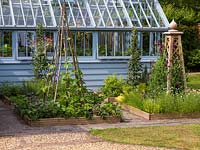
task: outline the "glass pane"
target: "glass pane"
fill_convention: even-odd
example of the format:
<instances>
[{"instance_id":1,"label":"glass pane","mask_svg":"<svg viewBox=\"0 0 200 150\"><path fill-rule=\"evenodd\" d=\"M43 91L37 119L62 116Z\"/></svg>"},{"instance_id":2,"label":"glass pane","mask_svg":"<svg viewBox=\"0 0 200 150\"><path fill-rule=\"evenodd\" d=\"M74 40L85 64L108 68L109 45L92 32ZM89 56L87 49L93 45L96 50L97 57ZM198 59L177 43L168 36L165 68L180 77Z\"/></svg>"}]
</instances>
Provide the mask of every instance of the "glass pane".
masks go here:
<instances>
[{"instance_id":1,"label":"glass pane","mask_svg":"<svg viewBox=\"0 0 200 150\"><path fill-rule=\"evenodd\" d=\"M53 7L54 15L58 26L60 23L61 9L59 4L58 1L59 0L53 0L52 2L51 0L52 9Z\"/></svg>"},{"instance_id":2,"label":"glass pane","mask_svg":"<svg viewBox=\"0 0 200 150\"><path fill-rule=\"evenodd\" d=\"M78 56L84 56L84 32L76 32L76 52Z\"/></svg>"},{"instance_id":3,"label":"glass pane","mask_svg":"<svg viewBox=\"0 0 200 150\"><path fill-rule=\"evenodd\" d=\"M3 32L0 31L0 57L3 57L4 55L3 51L4 53L4 43L3 36Z\"/></svg>"},{"instance_id":4,"label":"glass pane","mask_svg":"<svg viewBox=\"0 0 200 150\"><path fill-rule=\"evenodd\" d=\"M10 5L8 0L2 0L1 5L2 3L2 9L4 21L5 25L12 25L13 24L12 19L10 8Z\"/></svg>"},{"instance_id":5,"label":"glass pane","mask_svg":"<svg viewBox=\"0 0 200 150\"><path fill-rule=\"evenodd\" d=\"M92 13L94 17L95 22L97 26L104 26L104 25L108 27L114 27L112 26L120 27L122 26L119 15L118 11L115 7L116 4L115 4L113 0L100 0L98 1L90 0L89 3L91 10ZM119 3L119 9L122 9L122 7ZM122 17L124 17L125 16L121 10ZM127 22L126 18L124 18L125 20L125 24L127 24Z\"/></svg>"},{"instance_id":6,"label":"glass pane","mask_svg":"<svg viewBox=\"0 0 200 150\"><path fill-rule=\"evenodd\" d=\"M35 36L34 32L18 32L18 57L29 57L33 56L33 55L35 48L35 41L34 43Z\"/></svg>"},{"instance_id":7,"label":"glass pane","mask_svg":"<svg viewBox=\"0 0 200 150\"><path fill-rule=\"evenodd\" d=\"M104 16L102 16L105 23L105 25L109 27L109 26L113 26L112 22L110 18L109 13L105 7L106 6L100 7L101 14Z\"/></svg>"},{"instance_id":8,"label":"glass pane","mask_svg":"<svg viewBox=\"0 0 200 150\"><path fill-rule=\"evenodd\" d=\"M143 41L142 45L143 45L142 49L143 47L142 51L142 55L144 56L148 56L149 54L149 49L150 37L150 33L148 32L143 32L142 35Z\"/></svg>"},{"instance_id":9,"label":"glass pane","mask_svg":"<svg viewBox=\"0 0 200 150\"><path fill-rule=\"evenodd\" d=\"M45 35L45 45L47 56L54 56L54 33L52 32L46 32Z\"/></svg>"},{"instance_id":10,"label":"glass pane","mask_svg":"<svg viewBox=\"0 0 200 150\"><path fill-rule=\"evenodd\" d=\"M91 6L91 11L94 18L95 24L98 26L104 26L103 23L103 21L97 8L97 6L93 5L95 6Z\"/></svg>"},{"instance_id":11,"label":"glass pane","mask_svg":"<svg viewBox=\"0 0 200 150\"><path fill-rule=\"evenodd\" d=\"M53 26L52 16L51 15L49 5L43 4L42 3L43 11L46 23L47 26Z\"/></svg>"},{"instance_id":12,"label":"glass pane","mask_svg":"<svg viewBox=\"0 0 200 150\"><path fill-rule=\"evenodd\" d=\"M28 4L24 4L23 7L24 14L25 20L27 26L33 26L34 24L33 16L30 4L26 3Z\"/></svg>"},{"instance_id":13,"label":"glass pane","mask_svg":"<svg viewBox=\"0 0 200 150\"><path fill-rule=\"evenodd\" d=\"M160 14L159 13L155 6L155 3L150 6L152 6L152 10L156 18L158 23L160 26L161 27L165 27L165 25L161 18Z\"/></svg>"},{"instance_id":14,"label":"glass pane","mask_svg":"<svg viewBox=\"0 0 200 150\"><path fill-rule=\"evenodd\" d=\"M14 0L17 1L12 3L14 15L15 20L15 24L18 25L24 25L24 21L22 11L21 5L18 3L17 2L19 1Z\"/></svg>"},{"instance_id":15,"label":"glass pane","mask_svg":"<svg viewBox=\"0 0 200 150\"><path fill-rule=\"evenodd\" d=\"M84 21L87 27L88 26L92 26L91 18L90 18L89 14L88 10L89 11L86 7L86 1L78 1L79 3L80 9L82 13Z\"/></svg>"},{"instance_id":16,"label":"glass pane","mask_svg":"<svg viewBox=\"0 0 200 150\"><path fill-rule=\"evenodd\" d=\"M101 56L107 56L107 46L106 42L107 38L107 34L104 32L100 32L99 34L98 41L99 39L98 45L99 43L98 48L98 55Z\"/></svg>"},{"instance_id":17,"label":"glass pane","mask_svg":"<svg viewBox=\"0 0 200 150\"><path fill-rule=\"evenodd\" d=\"M36 4L39 2L37 0L35 0L31 2L35 2L33 4L33 6L34 15L36 19L36 24L42 24L44 26L45 25L44 22L42 14L42 12L41 8L39 4Z\"/></svg>"},{"instance_id":18,"label":"glass pane","mask_svg":"<svg viewBox=\"0 0 200 150\"><path fill-rule=\"evenodd\" d=\"M140 3L133 3L133 5L136 10L137 15L139 18L142 25L142 27L149 27L148 23L145 17L146 14L142 12L146 10L145 9L144 10L141 4L141 8L139 4Z\"/></svg>"},{"instance_id":19,"label":"glass pane","mask_svg":"<svg viewBox=\"0 0 200 150\"><path fill-rule=\"evenodd\" d=\"M125 3L124 1L125 7L127 11L133 25L133 26L138 27L140 27L139 23L134 10L131 5L129 1L125 1Z\"/></svg>"},{"instance_id":20,"label":"glass pane","mask_svg":"<svg viewBox=\"0 0 200 150\"><path fill-rule=\"evenodd\" d=\"M71 16L73 15L75 20L76 24L77 27L81 27L84 26L84 22L82 18L82 13L79 7L79 5L77 1L74 3L70 3L70 5L72 9L73 14L71 15L68 17L73 17ZM67 19L69 20L70 18Z\"/></svg>"},{"instance_id":21,"label":"glass pane","mask_svg":"<svg viewBox=\"0 0 200 150\"><path fill-rule=\"evenodd\" d=\"M99 48L98 55L101 56L129 56L128 49L130 45L131 32L99 32L99 45L98 50Z\"/></svg>"},{"instance_id":22,"label":"glass pane","mask_svg":"<svg viewBox=\"0 0 200 150\"><path fill-rule=\"evenodd\" d=\"M90 9L95 22L96 26L104 26L103 19L101 16L98 5L96 4L98 4L96 0L90 0L89 3Z\"/></svg>"},{"instance_id":23,"label":"glass pane","mask_svg":"<svg viewBox=\"0 0 200 150\"><path fill-rule=\"evenodd\" d=\"M76 51L78 56L92 56L92 33L90 32L76 32L75 40L76 46L75 45L76 49L75 49Z\"/></svg>"},{"instance_id":24,"label":"glass pane","mask_svg":"<svg viewBox=\"0 0 200 150\"><path fill-rule=\"evenodd\" d=\"M1 30L0 35L0 57L12 57L12 33L10 32L2 32Z\"/></svg>"},{"instance_id":25,"label":"glass pane","mask_svg":"<svg viewBox=\"0 0 200 150\"><path fill-rule=\"evenodd\" d=\"M85 34L85 55L83 56L92 56L92 45L93 41L92 34L93 33L87 32Z\"/></svg>"},{"instance_id":26,"label":"glass pane","mask_svg":"<svg viewBox=\"0 0 200 150\"><path fill-rule=\"evenodd\" d=\"M72 17L74 17L70 10L69 5L68 5L66 9L66 12L68 24L70 26L75 26L75 22L73 21L76 19Z\"/></svg>"},{"instance_id":27,"label":"glass pane","mask_svg":"<svg viewBox=\"0 0 200 150\"><path fill-rule=\"evenodd\" d=\"M117 11L114 6L115 5L117 4L112 3L115 1L109 1L107 5L108 5L108 8L110 12L111 16L112 19L115 26L118 27L122 27L122 25L120 21L121 18L120 18L118 14L120 13L118 12Z\"/></svg>"},{"instance_id":28,"label":"glass pane","mask_svg":"<svg viewBox=\"0 0 200 150\"><path fill-rule=\"evenodd\" d=\"M0 26L4 24L3 21L2 6L1 1L0 2Z\"/></svg>"},{"instance_id":29,"label":"glass pane","mask_svg":"<svg viewBox=\"0 0 200 150\"><path fill-rule=\"evenodd\" d=\"M114 41L112 40L114 40L113 36L114 38L114 33L112 32L100 32L99 35L99 56L114 56Z\"/></svg>"},{"instance_id":30,"label":"glass pane","mask_svg":"<svg viewBox=\"0 0 200 150\"><path fill-rule=\"evenodd\" d=\"M26 26L33 26L34 24L33 10L31 8L31 4L30 0L21 0L22 4L22 8L24 15L25 22Z\"/></svg>"}]
</instances>

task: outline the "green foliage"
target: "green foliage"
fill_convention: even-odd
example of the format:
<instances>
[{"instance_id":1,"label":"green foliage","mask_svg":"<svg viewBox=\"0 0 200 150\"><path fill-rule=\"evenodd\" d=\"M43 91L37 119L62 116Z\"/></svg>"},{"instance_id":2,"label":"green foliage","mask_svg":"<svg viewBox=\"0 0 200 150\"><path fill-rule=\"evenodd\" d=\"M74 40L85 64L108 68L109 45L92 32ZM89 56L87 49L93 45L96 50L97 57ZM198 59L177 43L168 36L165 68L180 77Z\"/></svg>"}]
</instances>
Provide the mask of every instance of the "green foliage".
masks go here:
<instances>
[{"instance_id":1,"label":"green foliage","mask_svg":"<svg viewBox=\"0 0 200 150\"><path fill-rule=\"evenodd\" d=\"M42 89L45 83L43 83L45 82L41 80L37 80L33 79L34 80L28 81L23 82L22 89L22 93L25 95L37 95L41 97L42 97Z\"/></svg>"},{"instance_id":2,"label":"green foliage","mask_svg":"<svg viewBox=\"0 0 200 150\"><path fill-rule=\"evenodd\" d=\"M161 3L164 11L169 21L175 19L175 20L178 24L178 30L183 32L184 33L182 36L182 42L184 54L185 64L187 69L191 71L199 71L198 66L198 65L193 64L193 58L196 59L193 57L189 57L191 56L193 51L197 51L194 49L198 49L200 48L200 44L198 39L198 35L197 24L198 23L200 22L200 1L194 0L180 0L174 1L166 0L162 0Z\"/></svg>"},{"instance_id":3,"label":"green foliage","mask_svg":"<svg viewBox=\"0 0 200 150\"><path fill-rule=\"evenodd\" d=\"M146 65L145 64L143 71L142 70L141 82L143 83L147 83L149 79L149 75L148 70Z\"/></svg>"},{"instance_id":4,"label":"green foliage","mask_svg":"<svg viewBox=\"0 0 200 150\"><path fill-rule=\"evenodd\" d=\"M86 89L86 87L79 87L76 83L78 79L71 78L71 73L63 73L61 81L58 83L62 86L59 86L58 93L57 101L53 101L53 93L50 92L48 99L44 101L43 95L45 94L45 90L43 90L45 84L44 80L35 80L26 82L22 85L10 85L2 86L1 91L2 96L6 95L10 99L12 104L14 104L17 112L23 118L28 118L32 120L36 120L41 118L60 117L70 118L73 117L84 117L91 120L93 116L96 115L100 116L104 119L109 116L120 116L121 112L120 108L117 104L107 103L103 103L103 97L98 95L97 93L91 92Z\"/></svg>"},{"instance_id":5,"label":"green foliage","mask_svg":"<svg viewBox=\"0 0 200 150\"><path fill-rule=\"evenodd\" d=\"M18 85L7 82L4 83L0 84L0 96L7 96L8 97L14 95L15 96L23 91L20 91L23 89L18 86Z\"/></svg>"},{"instance_id":6,"label":"green foliage","mask_svg":"<svg viewBox=\"0 0 200 150\"><path fill-rule=\"evenodd\" d=\"M157 96L153 98L147 97L149 98L144 98L136 91L132 91L129 93L124 95L124 99L123 102L127 104L140 109L147 112L152 113L187 113L200 112L200 94L196 93L192 93L182 94L182 93L174 95L163 93L162 93Z\"/></svg>"},{"instance_id":7,"label":"green foliage","mask_svg":"<svg viewBox=\"0 0 200 150\"><path fill-rule=\"evenodd\" d=\"M177 8L177 7L172 4L167 4L169 5L165 5L164 9L165 13L169 20L173 20L174 19L180 22L177 23L192 24L196 23L197 19L196 21L196 15L197 15L193 9L186 7Z\"/></svg>"},{"instance_id":8,"label":"green foliage","mask_svg":"<svg viewBox=\"0 0 200 150\"><path fill-rule=\"evenodd\" d=\"M141 109L143 108L143 100L140 94L135 90L132 91L123 95L124 97L123 102L131 106Z\"/></svg>"},{"instance_id":9,"label":"green foliage","mask_svg":"<svg viewBox=\"0 0 200 150\"><path fill-rule=\"evenodd\" d=\"M171 82L171 90L173 93L177 93L185 91L184 90L184 83L182 71L181 65L181 61L179 60L173 59L172 75Z\"/></svg>"},{"instance_id":10,"label":"green foliage","mask_svg":"<svg viewBox=\"0 0 200 150\"><path fill-rule=\"evenodd\" d=\"M137 32L135 28L134 28L132 32L132 35L130 47L128 51L130 52L131 56L131 57L128 63L128 72L127 83L130 85L135 86L139 84L141 80L142 66L141 62L139 61L141 60L140 55L140 51L137 47Z\"/></svg>"},{"instance_id":11,"label":"green foliage","mask_svg":"<svg viewBox=\"0 0 200 150\"><path fill-rule=\"evenodd\" d=\"M167 73L168 75L167 69L168 71L167 65L168 61L166 56L166 52L165 49L158 59L152 69L148 83L151 96L155 96L162 92L166 90L167 86ZM171 70L171 91L173 93L182 92L184 89L184 83L182 71L181 62L175 55L172 59L172 65L173 63Z\"/></svg>"},{"instance_id":12,"label":"green foliage","mask_svg":"<svg viewBox=\"0 0 200 150\"><path fill-rule=\"evenodd\" d=\"M198 64L194 63L196 62L196 58L197 58L198 61L198 57L194 57L193 57L196 52L198 56L198 49L200 49L200 41L198 39L198 33L197 26L192 25L194 26L179 25L178 30L184 32L184 34L182 36L182 42L184 54L184 57L186 68L191 71L199 71L199 69Z\"/></svg>"},{"instance_id":13,"label":"green foliage","mask_svg":"<svg viewBox=\"0 0 200 150\"><path fill-rule=\"evenodd\" d=\"M96 114L100 116L104 119L105 119L110 116L122 117L120 116L122 115L120 106L118 104L114 104L110 102L105 102L100 105L98 105L95 107L94 108L95 115Z\"/></svg>"},{"instance_id":14,"label":"green foliage","mask_svg":"<svg viewBox=\"0 0 200 150\"><path fill-rule=\"evenodd\" d=\"M48 65L46 53L45 47L44 36L43 26L42 25L38 25L37 27L36 34L36 51L34 52L33 61L32 63L34 68L33 71L34 69L34 74L36 79L41 79L45 78L48 71Z\"/></svg>"},{"instance_id":15,"label":"green foliage","mask_svg":"<svg viewBox=\"0 0 200 150\"><path fill-rule=\"evenodd\" d=\"M180 22L178 23L190 25L193 24L198 23L200 20L200 9L199 5L198 1L195 1L191 3L187 0L184 0L184 4L183 2L174 1L170 1L164 0L166 1L162 3L163 5L162 4L165 13L169 20L175 19L176 20ZM196 4L197 2L198 4Z\"/></svg>"},{"instance_id":16,"label":"green foliage","mask_svg":"<svg viewBox=\"0 0 200 150\"><path fill-rule=\"evenodd\" d=\"M60 107L59 103L56 103L50 100L50 101L43 102L43 100L41 99L37 99L33 101L30 100L27 96L23 95L17 95L19 96L14 96L10 97L11 100L15 105L16 110L19 115L23 118L25 118L33 120L37 120L41 118L59 117L63 117L64 115L64 113Z\"/></svg>"},{"instance_id":17,"label":"green foliage","mask_svg":"<svg viewBox=\"0 0 200 150\"><path fill-rule=\"evenodd\" d=\"M117 78L117 76L115 75L111 75L109 76L104 80L104 84L102 88L101 87L101 91L105 97L115 97L120 95L121 92L122 94L122 88L125 83L125 81L121 78Z\"/></svg>"},{"instance_id":18,"label":"green foliage","mask_svg":"<svg viewBox=\"0 0 200 150\"><path fill-rule=\"evenodd\" d=\"M148 84L149 85L149 89L151 92L152 96L155 96L153 95L158 94L163 91L166 90L167 80L167 69L166 58L165 53L161 54L160 56L156 62L153 68L152 69L149 79Z\"/></svg>"},{"instance_id":19,"label":"green foliage","mask_svg":"<svg viewBox=\"0 0 200 150\"><path fill-rule=\"evenodd\" d=\"M120 107L116 104L110 103L102 103L102 99L100 102L98 96L93 93L90 93L81 99L80 100L80 96L74 97L71 98L73 99L61 99L57 102L52 101L54 100L49 100L44 102L43 99L31 99L25 95L21 95L13 96L10 97L11 101L15 106L17 113L23 118L28 118L32 120L37 120L41 118L45 118L62 117L68 118L75 117L75 118L80 117L84 117L88 119L92 119L93 115L101 116L104 119L108 117L109 116L115 116L120 117L121 115L121 111Z\"/></svg>"},{"instance_id":20,"label":"green foliage","mask_svg":"<svg viewBox=\"0 0 200 150\"><path fill-rule=\"evenodd\" d=\"M189 66L191 70L196 71L200 71L200 67L199 69L200 63L200 49L196 49L192 51L191 51L189 55L188 54L188 59L187 66Z\"/></svg>"},{"instance_id":21,"label":"green foliage","mask_svg":"<svg viewBox=\"0 0 200 150\"><path fill-rule=\"evenodd\" d=\"M143 106L143 110L150 113L159 113L160 111L160 105L154 101L150 99L146 99L148 100L145 100Z\"/></svg>"}]
</instances>

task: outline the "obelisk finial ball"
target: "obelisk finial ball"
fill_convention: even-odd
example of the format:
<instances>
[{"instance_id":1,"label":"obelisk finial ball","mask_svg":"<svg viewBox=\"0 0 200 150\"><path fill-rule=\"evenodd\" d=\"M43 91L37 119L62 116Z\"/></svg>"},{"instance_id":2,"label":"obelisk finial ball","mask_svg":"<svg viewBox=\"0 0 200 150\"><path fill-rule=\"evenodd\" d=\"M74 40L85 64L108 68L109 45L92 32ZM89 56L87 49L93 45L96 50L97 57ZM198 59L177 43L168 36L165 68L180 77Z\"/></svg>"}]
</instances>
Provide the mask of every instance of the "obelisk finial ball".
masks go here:
<instances>
[{"instance_id":1,"label":"obelisk finial ball","mask_svg":"<svg viewBox=\"0 0 200 150\"><path fill-rule=\"evenodd\" d=\"M172 21L169 25L170 30L176 30L177 28L177 24L173 19Z\"/></svg>"}]
</instances>

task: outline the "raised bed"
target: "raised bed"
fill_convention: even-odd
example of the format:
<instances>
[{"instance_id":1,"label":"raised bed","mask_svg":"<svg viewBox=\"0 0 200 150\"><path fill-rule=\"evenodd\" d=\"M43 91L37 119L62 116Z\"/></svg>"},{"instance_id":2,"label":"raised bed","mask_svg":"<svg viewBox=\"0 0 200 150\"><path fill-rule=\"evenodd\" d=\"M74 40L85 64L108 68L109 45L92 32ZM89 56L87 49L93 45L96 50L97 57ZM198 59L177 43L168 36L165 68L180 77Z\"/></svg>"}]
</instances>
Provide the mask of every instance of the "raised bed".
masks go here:
<instances>
[{"instance_id":1,"label":"raised bed","mask_svg":"<svg viewBox=\"0 0 200 150\"><path fill-rule=\"evenodd\" d=\"M182 114L177 113L161 114L156 114L148 113L132 106L130 106L126 104L118 102L114 97L110 97L112 98L108 98L107 100L112 102L116 102L120 103L121 106L123 110L125 110L132 114L133 114L146 119L149 120L157 120L172 119L176 119L191 118L191 119L194 118L200 118L200 113L196 113Z\"/></svg>"},{"instance_id":2,"label":"raised bed","mask_svg":"<svg viewBox=\"0 0 200 150\"><path fill-rule=\"evenodd\" d=\"M118 123L122 120L121 119L120 117L107 117L106 119L102 119L102 118L98 116L94 116L93 118L89 120L85 118L67 118L69 119L61 118L47 118L41 119L34 121L32 121L28 119L24 119L27 124L31 126L37 127L42 126L54 126L71 125L82 125L93 124L110 123Z\"/></svg>"},{"instance_id":3,"label":"raised bed","mask_svg":"<svg viewBox=\"0 0 200 150\"><path fill-rule=\"evenodd\" d=\"M34 121L30 120L29 118L23 117L22 118L25 122L27 124L34 127L49 126L55 126L72 125L82 125L93 124L110 123L118 123L122 121L122 118L120 117L115 117L111 116L107 117L104 119L99 116L93 116L93 118L91 119L87 119L83 117L77 118L44 118ZM2 99L3 103L7 105L10 109L14 110L14 106L11 102L8 97L3 97ZM20 115L19 117L21 118Z\"/></svg>"}]
</instances>

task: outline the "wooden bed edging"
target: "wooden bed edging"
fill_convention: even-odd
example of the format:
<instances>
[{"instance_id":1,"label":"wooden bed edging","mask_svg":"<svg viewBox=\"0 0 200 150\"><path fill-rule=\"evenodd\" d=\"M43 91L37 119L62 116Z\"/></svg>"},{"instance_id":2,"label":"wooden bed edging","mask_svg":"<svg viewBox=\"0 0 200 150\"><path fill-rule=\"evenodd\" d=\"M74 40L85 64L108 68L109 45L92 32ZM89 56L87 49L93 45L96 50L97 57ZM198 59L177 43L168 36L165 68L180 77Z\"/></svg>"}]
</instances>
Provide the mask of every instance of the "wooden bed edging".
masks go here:
<instances>
[{"instance_id":1,"label":"wooden bed edging","mask_svg":"<svg viewBox=\"0 0 200 150\"><path fill-rule=\"evenodd\" d=\"M176 113L160 114L154 114L148 113L132 106L130 106L126 104L118 102L115 98L116 97L111 97L107 99L108 101L113 102L117 102L121 105L122 109L123 109L137 116L144 118L148 120L156 120L173 119L178 119L189 118L193 119L196 118L200 118L200 113L196 112L198 113L190 113L186 114Z\"/></svg>"},{"instance_id":2,"label":"wooden bed edging","mask_svg":"<svg viewBox=\"0 0 200 150\"><path fill-rule=\"evenodd\" d=\"M55 126L72 125L82 125L93 124L110 123L118 123L122 120L121 119L120 117L108 117L105 119L103 119L99 116L95 116L91 119L90 120L82 117L78 118L66 118L68 119L62 118L47 118L41 119L34 121L28 119L24 119L25 122L29 125L34 127L51 126Z\"/></svg>"}]
</instances>

